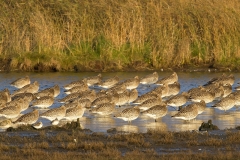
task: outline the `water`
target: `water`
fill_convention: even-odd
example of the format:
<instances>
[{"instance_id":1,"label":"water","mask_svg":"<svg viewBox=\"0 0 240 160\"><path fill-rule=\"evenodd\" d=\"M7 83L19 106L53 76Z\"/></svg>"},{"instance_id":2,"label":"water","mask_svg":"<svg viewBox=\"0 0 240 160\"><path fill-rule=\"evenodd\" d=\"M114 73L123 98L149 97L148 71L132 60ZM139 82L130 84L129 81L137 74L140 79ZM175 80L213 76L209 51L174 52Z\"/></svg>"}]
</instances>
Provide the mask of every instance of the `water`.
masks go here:
<instances>
[{"instance_id":1,"label":"water","mask_svg":"<svg viewBox=\"0 0 240 160\"><path fill-rule=\"evenodd\" d=\"M202 114L198 115L196 119L189 122L184 121L180 119L171 118L171 114L172 115L177 112L173 108L169 107L167 115L156 122L152 119L146 116L140 115L138 119L135 120L130 124L120 119L114 118L113 115L105 116L105 117L98 115L89 113L88 111L85 112L83 117L80 120L82 127L89 129L95 132L106 132L108 129L115 128L119 131L136 132L147 132L148 129L157 129L169 131L179 131L194 130L198 129L202 122L206 122L210 119L212 119L213 124L217 125L220 129L233 128L240 125L240 109L235 108L235 107L225 113L225 112L217 109L211 108L211 105L215 103L215 102L207 104L206 110ZM93 72L85 72L75 73L71 72L61 73L31 73L27 72L19 73L11 72L9 73L0 73L0 90L7 88L12 92L17 89L9 85L10 83L18 78L23 77L27 75L31 78L31 82L38 81L40 85L40 90L50 87L56 84L60 85L61 91L60 95L56 99L54 104L49 108L55 108L60 106L61 104L56 101L66 96L63 86L73 81L79 80L86 77L95 76L99 73ZM179 80L180 85L181 83L181 92L186 91L194 87L205 84L209 80L214 77L222 75L222 73L210 72L178 72ZM154 72L113 72L109 73L101 73L104 80L117 75L120 79L122 81L126 79L131 78L137 75L141 78L141 77ZM151 90L155 87L154 85L148 86L140 85L137 89L140 95L147 92ZM159 78L162 78L173 73L171 72L159 72ZM233 73L236 79L233 88L237 86L237 83L240 77L240 73ZM39 121L43 121L45 126L50 125L49 121L45 119L39 117ZM96 86L90 88L97 91L102 89ZM22 113L24 114L32 110L32 108L30 108ZM117 111L124 109L126 107L117 108ZM39 113L46 111L46 109L42 109ZM231 74L230 72L225 74Z\"/></svg>"}]
</instances>

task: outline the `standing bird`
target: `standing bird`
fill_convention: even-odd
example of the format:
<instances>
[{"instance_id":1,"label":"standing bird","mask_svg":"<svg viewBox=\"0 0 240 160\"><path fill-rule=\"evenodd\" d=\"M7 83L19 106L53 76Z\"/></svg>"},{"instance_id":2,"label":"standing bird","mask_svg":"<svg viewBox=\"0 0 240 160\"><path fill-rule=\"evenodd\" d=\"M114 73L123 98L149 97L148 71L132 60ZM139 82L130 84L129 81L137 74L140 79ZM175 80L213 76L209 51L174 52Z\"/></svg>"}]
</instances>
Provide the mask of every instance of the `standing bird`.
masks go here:
<instances>
[{"instance_id":1,"label":"standing bird","mask_svg":"<svg viewBox=\"0 0 240 160\"><path fill-rule=\"evenodd\" d=\"M140 80L138 76L133 77L135 78L131 78L124 81L120 83L121 85L124 84L125 85L127 89L131 90L137 88L140 83Z\"/></svg>"},{"instance_id":2,"label":"standing bird","mask_svg":"<svg viewBox=\"0 0 240 160\"><path fill-rule=\"evenodd\" d=\"M138 106L134 106L136 107L127 108L123 110L119 113L118 113L113 117L119 118L125 121L128 121L128 123L131 123L131 121L136 119L138 118L140 114L140 110Z\"/></svg>"},{"instance_id":3,"label":"standing bird","mask_svg":"<svg viewBox=\"0 0 240 160\"><path fill-rule=\"evenodd\" d=\"M13 81L10 85L16 87L17 88L21 88L29 84L30 84L30 80L29 76L25 76L25 77L17 79L18 80Z\"/></svg>"},{"instance_id":4,"label":"standing bird","mask_svg":"<svg viewBox=\"0 0 240 160\"><path fill-rule=\"evenodd\" d=\"M170 84L174 84L173 83L178 81L178 76L176 72L175 71L172 75L165 77L157 81L155 84L159 85L168 84L166 85Z\"/></svg>"},{"instance_id":5,"label":"standing bird","mask_svg":"<svg viewBox=\"0 0 240 160\"><path fill-rule=\"evenodd\" d=\"M38 122L33 124L32 123L32 127L36 128L34 129L38 129L42 128L43 124L42 122Z\"/></svg>"},{"instance_id":6,"label":"standing bird","mask_svg":"<svg viewBox=\"0 0 240 160\"><path fill-rule=\"evenodd\" d=\"M86 108L85 108L80 105L75 106L77 107L70 108L66 110L66 114L64 118L68 120L72 120L70 121L74 120L78 120L77 119L82 117Z\"/></svg>"},{"instance_id":7,"label":"standing bird","mask_svg":"<svg viewBox=\"0 0 240 160\"><path fill-rule=\"evenodd\" d=\"M140 81L141 84L148 84L148 85L156 83L158 80L158 74L159 73L155 72L149 75L147 75L141 78Z\"/></svg>"},{"instance_id":8,"label":"standing bird","mask_svg":"<svg viewBox=\"0 0 240 160\"><path fill-rule=\"evenodd\" d=\"M94 108L90 110L88 110L92 113L96 113L104 116L112 114L115 110L115 104L113 103L105 103L98 105Z\"/></svg>"},{"instance_id":9,"label":"standing bird","mask_svg":"<svg viewBox=\"0 0 240 160\"><path fill-rule=\"evenodd\" d=\"M19 125L24 124L22 125L32 124L36 122L38 120L39 116L39 111L37 110L35 110L31 112L23 115L17 119L17 120L12 123L17 124L21 124Z\"/></svg>"},{"instance_id":10,"label":"standing bird","mask_svg":"<svg viewBox=\"0 0 240 160\"><path fill-rule=\"evenodd\" d=\"M95 84L100 84L102 81L102 76L103 75L99 74L96 76L88 77L83 80L86 80L87 85L90 86L97 85Z\"/></svg>"},{"instance_id":11,"label":"standing bird","mask_svg":"<svg viewBox=\"0 0 240 160\"><path fill-rule=\"evenodd\" d=\"M143 115L146 115L150 117L155 119L155 122L157 122L157 119L163 117L167 114L168 108L167 110L167 105L163 103L161 105L157 105L150 108L142 112Z\"/></svg>"},{"instance_id":12,"label":"standing bird","mask_svg":"<svg viewBox=\"0 0 240 160\"><path fill-rule=\"evenodd\" d=\"M183 108L174 115L172 117L179 119L188 120L188 121L193 119L197 117L198 113L198 110L196 106L192 106L191 104Z\"/></svg>"},{"instance_id":13,"label":"standing bird","mask_svg":"<svg viewBox=\"0 0 240 160\"><path fill-rule=\"evenodd\" d=\"M66 107L64 106L59 106L61 107L51 109L46 111L47 112L45 112L41 114L40 113L40 117L48 119L51 121L52 121L57 118L58 119L60 120L61 119L66 115Z\"/></svg>"},{"instance_id":14,"label":"standing bird","mask_svg":"<svg viewBox=\"0 0 240 160\"><path fill-rule=\"evenodd\" d=\"M234 94L230 94L229 96L223 98L218 102L212 106L212 107L216 108L220 110L224 110L225 112L230 109L233 108L236 102L235 96Z\"/></svg>"},{"instance_id":15,"label":"standing bird","mask_svg":"<svg viewBox=\"0 0 240 160\"><path fill-rule=\"evenodd\" d=\"M187 92L181 92L183 93L174 96L170 98L166 101L166 104L172 107L179 107L185 104L186 103L187 103L189 95Z\"/></svg>"},{"instance_id":16,"label":"standing bird","mask_svg":"<svg viewBox=\"0 0 240 160\"><path fill-rule=\"evenodd\" d=\"M116 85L119 81L119 77L115 76L113 77L101 82L99 85L100 87L105 88L107 89L112 87Z\"/></svg>"}]
</instances>

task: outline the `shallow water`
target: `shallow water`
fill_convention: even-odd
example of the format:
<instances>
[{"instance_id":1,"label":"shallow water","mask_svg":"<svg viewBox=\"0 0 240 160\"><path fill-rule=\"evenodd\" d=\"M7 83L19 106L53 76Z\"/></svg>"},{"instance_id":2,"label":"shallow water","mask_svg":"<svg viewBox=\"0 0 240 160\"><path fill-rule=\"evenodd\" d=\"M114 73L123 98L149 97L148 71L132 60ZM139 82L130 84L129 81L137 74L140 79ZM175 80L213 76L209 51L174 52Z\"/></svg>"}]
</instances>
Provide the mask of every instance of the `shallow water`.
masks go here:
<instances>
[{"instance_id":1,"label":"shallow water","mask_svg":"<svg viewBox=\"0 0 240 160\"><path fill-rule=\"evenodd\" d=\"M152 119L146 116L140 115L139 118L133 121L129 124L123 120L115 118L111 115L105 117L98 115L89 113L88 111L85 112L83 117L80 120L82 127L89 129L95 132L105 132L111 128L115 128L119 131L136 132L147 132L148 129L156 129L172 131L179 131L194 130L198 129L202 122L206 122L210 119L212 119L213 124L217 125L220 129L233 128L240 125L240 108L238 109L234 107L226 112L211 108L211 105L215 103L215 102L207 104L206 110L202 114L198 115L196 119L189 122L179 119L171 118L171 114L172 115L177 112L173 108L169 107L167 115L156 122ZM62 73L31 73L27 72L19 73L11 72L9 73L0 73L0 90L7 88L12 92L17 89L9 85L10 83L18 78L23 77L27 75L31 78L31 82L38 81L40 85L40 90L50 87L56 84L60 85L61 91L60 95L56 99L54 104L49 108L55 108L60 106L61 104L56 101L66 96L63 86L73 81L79 80L86 77L95 76L99 73L93 72L84 72L76 73L72 72ZM222 75L222 73L212 72L177 72L181 86L181 92L186 91L194 87L205 84L209 80L214 77ZM154 72L112 72L110 73L101 73L104 80L117 75L121 81L126 79L131 78L137 75L141 78L141 77ZM155 85L146 86L144 85L140 85L137 89L140 95L149 91L156 87ZM173 73L171 72L162 72L158 71L159 77L160 79ZM239 81L240 77L240 73L233 73L236 79L233 88L237 86L237 82ZM43 121L44 126L50 125L49 121L40 117L38 121ZM96 86L90 88L97 91L102 89ZM120 108L116 108L117 111L122 110L128 106L124 106ZM24 114L32 110L32 108L30 108L22 113ZM39 112L43 112L47 110L42 110ZM230 72L225 74L231 74Z\"/></svg>"}]
</instances>

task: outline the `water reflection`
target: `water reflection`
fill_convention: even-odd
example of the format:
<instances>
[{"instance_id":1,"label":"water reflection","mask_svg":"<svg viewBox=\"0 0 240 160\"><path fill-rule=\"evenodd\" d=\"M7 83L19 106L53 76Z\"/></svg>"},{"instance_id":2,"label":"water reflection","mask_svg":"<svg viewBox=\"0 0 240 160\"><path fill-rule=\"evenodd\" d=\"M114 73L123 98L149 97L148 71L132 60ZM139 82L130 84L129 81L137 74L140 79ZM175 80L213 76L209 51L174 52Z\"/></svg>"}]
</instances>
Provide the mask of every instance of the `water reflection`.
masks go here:
<instances>
[{"instance_id":1,"label":"water reflection","mask_svg":"<svg viewBox=\"0 0 240 160\"><path fill-rule=\"evenodd\" d=\"M139 130L138 126L129 124L125 125L124 125L116 127L116 130L119 132L134 133L138 133L139 131Z\"/></svg>"},{"instance_id":2,"label":"water reflection","mask_svg":"<svg viewBox=\"0 0 240 160\"><path fill-rule=\"evenodd\" d=\"M160 119L156 122L151 118L146 116L140 115L138 119L134 120L131 124L121 119L114 118L113 115L117 112L119 112L129 106L116 107L116 111L111 115L103 117L98 115L93 114L86 111L80 121L82 127L89 129L96 132L105 132L111 128L116 128L117 130L129 132L147 132L148 129L153 129L175 131L180 131L193 130L198 129L202 122L206 122L210 119L212 119L213 124L218 126L221 129L229 128L233 128L240 125L240 106L237 110L235 107L230 110L226 112L215 109L210 107L216 102L207 104L207 107L203 113L197 116L196 120L188 122L180 119L171 118L177 111L170 107L168 109L168 114ZM18 78L28 75L32 81L38 81L40 85L40 90L51 87L57 83L60 87L61 94L57 97L56 96L55 102L50 108L55 108L61 105L57 100L62 98L66 96L63 86L73 81L75 81L91 76L95 76L99 73L91 72L85 72L75 73L71 72L61 73L16 73L13 72L9 73L0 73L0 90L8 88L12 94L16 89L9 84ZM191 72L193 73L178 72L179 82L181 85L181 92L186 91L192 88L205 84L209 80L214 77L222 75L222 73L208 72ZM105 80L114 76L118 76L120 79L120 81L130 78L134 77L136 75L142 77L153 72L112 72L110 73L101 73L104 81ZM139 92L139 96L151 90L157 86L155 85L148 86L144 85L140 85L137 89ZM159 78L165 77L171 74L171 72L159 72ZM238 79L240 78L240 73L233 73L236 79L233 88L237 86ZM49 125L51 123L43 118L39 121L43 121L45 126ZM102 88L95 86L91 88L98 91ZM24 112L25 113L29 112L33 109L31 108ZM40 110L40 114L41 113L47 110Z\"/></svg>"}]
</instances>

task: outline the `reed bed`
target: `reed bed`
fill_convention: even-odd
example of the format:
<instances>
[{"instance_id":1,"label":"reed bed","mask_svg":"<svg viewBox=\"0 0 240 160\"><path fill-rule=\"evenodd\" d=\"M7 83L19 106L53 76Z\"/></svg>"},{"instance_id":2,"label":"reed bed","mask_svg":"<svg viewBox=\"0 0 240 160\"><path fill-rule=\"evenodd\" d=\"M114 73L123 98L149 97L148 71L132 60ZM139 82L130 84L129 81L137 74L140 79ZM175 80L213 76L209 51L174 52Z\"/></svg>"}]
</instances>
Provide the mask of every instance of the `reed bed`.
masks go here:
<instances>
[{"instance_id":1,"label":"reed bed","mask_svg":"<svg viewBox=\"0 0 240 160\"><path fill-rule=\"evenodd\" d=\"M101 71L124 70L130 69L141 70L167 68L182 68L190 66L222 67L239 70L240 56L240 51L239 47L240 43L240 2L237 0L166 0L120 0L116 1L112 0L101 0L97 1L85 0L81 1L73 0L51 0L47 1L41 0L2 0L0 4L2 14L0 14L0 70L49 71L94 71L99 70Z\"/></svg>"}]
</instances>

